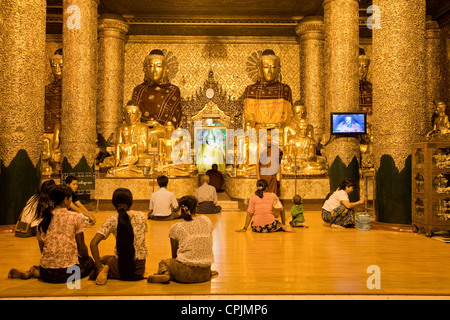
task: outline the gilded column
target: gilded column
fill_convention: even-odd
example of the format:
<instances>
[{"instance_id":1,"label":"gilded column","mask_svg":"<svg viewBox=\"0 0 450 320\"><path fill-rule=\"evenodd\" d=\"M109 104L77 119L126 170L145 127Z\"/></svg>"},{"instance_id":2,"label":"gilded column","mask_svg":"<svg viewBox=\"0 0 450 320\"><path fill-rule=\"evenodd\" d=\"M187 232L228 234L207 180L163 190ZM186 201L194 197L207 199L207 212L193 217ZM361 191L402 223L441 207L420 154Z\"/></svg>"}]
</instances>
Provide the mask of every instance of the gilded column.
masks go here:
<instances>
[{"instance_id":1,"label":"gilded column","mask_svg":"<svg viewBox=\"0 0 450 320\"><path fill-rule=\"evenodd\" d=\"M98 94L97 117L97 132L100 139L115 141L114 134L117 128L122 122L122 114L124 103L123 99L124 91L124 56L126 37L128 30L128 25L120 15L112 14L103 14L99 20L99 53L98 76Z\"/></svg>"},{"instance_id":2,"label":"gilded column","mask_svg":"<svg viewBox=\"0 0 450 320\"><path fill-rule=\"evenodd\" d=\"M43 147L44 119L45 66L48 61L45 55L46 10L46 0L17 1L2 1L0 15L0 128L0 224L12 224L16 222L21 211L29 197L38 190L39 182L38 177L41 152Z\"/></svg>"},{"instance_id":3,"label":"gilded column","mask_svg":"<svg viewBox=\"0 0 450 320\"><path fill-rule=\"evenodd\" d=\"M328 163L330 167L329 172L331 192L336 190L342 178L351 178L355 181L357 186L350 196L350 200L354 201L359 198L359 141L353 137L330 137L330 113L335 112L358 112L359 98L358 56L359 52L359 2L355 0L324 0L324 27L325 39L324 43L325 79L325 132L330 138L325 146L325 151Z\"/></svg>"},{"instance_id":4,"label":"gilded column","mask_svg":"<svg viewBox=\"0 0 450 320\"><path fill-rule=\"evenodd\" d=\"M96 115L97 81L97 33L98 23L97 14L98 0L63 0L63 41L64 63L63 74L61 147L62 159L66 159L73 168L84 157L90 167L93 166L96 153Z\"/></svg>"},{"instance_id":5,"label":"gilded column","mask_svg":"<svg viewBox=\"0 0 450 320\"><path fill-rule=\"evenodd\" d=\"M436 21L428 20L426 23L426 32L425 36L426 40L426 56L425 60L426 76L426 103L427 107L426 122L427 130L431 130L432 125L431 120L432 116L435 111L435 104L441 101L445 101L445 89L443 71L442 59L445 55L442 46L439 26Z\"/></svg>"},{"instance_id":6,"label":"gilded column","mask_svg":"<svg viewBox=\"0 0 450 320\"><path fill-rule=\"evenodd\" d=\"M403 224L409 224L411 220L411 154L412 144L420 140L426 132L426 91L425 78L426 74L425 63L425 20L426 14L425 0L399 0L394 2L389 0L374 0L372 4L379 7L381 14L381 20L380 29L373 29L373 111L374 159L376 175L376 204L377 216L380 222Z\"/></svg>"},{"instance_id":7,"label":"gilded column","mask_svg":"<svg viewBox=\"0 0 450 320\"><path fill-rule=\"evenodd\" d=\"M301 67L300 78L300 94L307 111L307 121L314 126L314 136L316 141L321 137L325 131L324 100L324 34L323 17L319 16L310 16L302 19L296 27L296 31L300 48L300 63Z\"/></svg>"}]
</instances>

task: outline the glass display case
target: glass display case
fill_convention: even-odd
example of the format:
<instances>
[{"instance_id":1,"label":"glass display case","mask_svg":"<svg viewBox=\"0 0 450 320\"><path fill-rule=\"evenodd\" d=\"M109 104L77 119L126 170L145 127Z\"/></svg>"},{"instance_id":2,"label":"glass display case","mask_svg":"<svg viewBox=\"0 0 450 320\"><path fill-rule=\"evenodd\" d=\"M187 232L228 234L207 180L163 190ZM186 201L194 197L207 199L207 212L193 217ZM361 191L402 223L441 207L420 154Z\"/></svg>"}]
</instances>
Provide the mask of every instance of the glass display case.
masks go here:
<instances>
[{"instance_id":1,"label":"glass display case","mask_svg":"<svg viewBox=\"0 0 450 320\"><path fill-rule=\"evenodd\" d=\"M428 237L432 236L434 231L439 230L450 230L450 142L421 142L413 145L413 150L412 173L411 177L412 181L412 224L414 232L424 232Z\"/></svg>"}]
</instances>

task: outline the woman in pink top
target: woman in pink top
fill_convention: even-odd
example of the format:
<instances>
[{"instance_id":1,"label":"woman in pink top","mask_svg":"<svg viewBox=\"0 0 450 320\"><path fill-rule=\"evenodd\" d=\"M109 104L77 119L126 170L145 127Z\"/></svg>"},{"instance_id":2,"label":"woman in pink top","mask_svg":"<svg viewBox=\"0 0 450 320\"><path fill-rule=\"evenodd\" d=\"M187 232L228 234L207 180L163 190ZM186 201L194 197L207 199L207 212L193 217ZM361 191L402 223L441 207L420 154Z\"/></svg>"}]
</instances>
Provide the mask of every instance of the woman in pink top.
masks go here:
<instances>
[{"instance_id":1,"label":"woman in pink top","mask_svg":"<svg viewBox=\"0 0 450 320\"><path fill-rule=\"evenodd\" d=\"M282 231L293 232L293 229L289 226L285 224L284 208L282 208L280 214L282 222L278 221L273 214L273 202L278 199L277 194L270 192L266 192L268 185L267 181L263 179L257 180L257 191L250 197L244 229L236 230L238 232L245 232L253 219L252 227L252 231L263 233L274 232L282 230Z\"/></svg>"},{"instance_id":2,"label":"woman in pink top","mask_svg":"<svg viewBox=\"0 0 450 320\"><path fill-rule=\"evenodd\" d=\"M84 240L84 230L86 226L85 218L82 214L68 210L71 203L72 192L68 186L56 186L49 192L49 201L41 216L42 220L37 229L37 238L41 252L40 266L33 266L28 272L21 272L16 269L11 270L8 277L25 279L34 278L39 278L45 282L58 283L63 283L68 281L69 277L79 274L81 278L88 276L94 268L94 261L90 256Z\"/></svg>"}]
</instances>

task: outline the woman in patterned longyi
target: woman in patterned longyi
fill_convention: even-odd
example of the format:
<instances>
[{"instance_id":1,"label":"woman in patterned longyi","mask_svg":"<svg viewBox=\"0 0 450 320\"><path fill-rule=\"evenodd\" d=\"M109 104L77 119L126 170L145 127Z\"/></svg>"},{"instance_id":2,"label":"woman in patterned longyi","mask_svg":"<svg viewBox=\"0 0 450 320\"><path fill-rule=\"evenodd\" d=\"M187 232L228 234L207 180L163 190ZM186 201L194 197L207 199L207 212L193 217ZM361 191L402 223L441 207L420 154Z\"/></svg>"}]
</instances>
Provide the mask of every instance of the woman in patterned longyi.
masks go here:
<instances>
[{"instance_id":1,"label":"woman in patterned longyi","mask_svg":"<svg viewBox=\"0 0 450 320\"><path fill-rule=\"evenodd\" d=\"M212 230L212 223L210 219L203 215L196 216L197 198L190 196L184 196L179 201L179 211L183 221L175 223L169 230L169 234L172 251L172 258L160 261L157 273L148 277L147 280L150 283L169 283L171 280L183 283L195 283L208 281L213 276L219 274L215 271L211 270L211 266L214 261Z\"/></svg>"},{"instance_id":2,"label":"woman in patterned longyi","mask_svg":"<svg viewBox=\"0 0 450 320\"><path fill-rule=\"evenodd\" d=\"M74 267L78 267L81 278L88 276L94 268L94 262L90 256L87 247L84 241L84 230L86 226L85 217L79 213L68 210L72 201L72 192L68 186L56 186L49 192L49 200L40 217L42 220L38 226L37 231L37 238L42 255L41 254L40 265L31 267L29 271L21 272L16 269L11 269L8 275L9 278L18 278L22 279L39 278L43 281L53 283L62 283L66 282L71 278L75 271Z\"/></svg>"}]
</instances>

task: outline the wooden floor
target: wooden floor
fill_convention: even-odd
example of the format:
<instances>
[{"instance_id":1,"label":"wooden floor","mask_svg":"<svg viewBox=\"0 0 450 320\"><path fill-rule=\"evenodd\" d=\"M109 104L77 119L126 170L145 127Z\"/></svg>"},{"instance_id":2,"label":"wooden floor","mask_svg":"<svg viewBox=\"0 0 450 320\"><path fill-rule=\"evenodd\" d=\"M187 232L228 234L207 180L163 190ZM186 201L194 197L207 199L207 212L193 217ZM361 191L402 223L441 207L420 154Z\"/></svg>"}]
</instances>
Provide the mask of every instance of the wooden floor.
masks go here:
<instances>
[{"instance_id":1,"label":"wooden floor","mask_svg":"<svg viewBox=\"0 0 450 320\"><path fill-rule=\"evenodd\" d=\"M70 289L64 284L48 284L35 279L27 280L7 279L9 268L27 269L34 264L38 264L40 256L36 238L18 238L10 233L0 234L0 299L32 297L73 299L105 298L110 299L139 296L148 299L176 298L181 299L249 299L260 298L277 299L338 297L393 298L404 296L435 299L450 297L450 244L439 242L420 234L379 230L361 231L354 229L334 229L324 226L318 211L306 211L305 217L310 227L297 229L292 233L257 234L250 231L238 234L235 230L244 227L245 211L227 211L209 216L214 226L214 244L215 262L212 268L219 272L219 276L206 283L194 284L148 284L145 280L131 283L111 279L106 286L98 286L92 281L82 278L81 289ZM147 243L150 252L146 266L146 275L155 273L159 261L170 256L168 231L173 222L149 221ZM380 271L380 289L369 289L366 282L373 273L367 273L367 267L377 265ZM87 245L111 211L101 211L97 214L97 225L86 230L85 237ZM100 244L100 255L112 254L115 242L112 236Z\"/></svg>"}]
</instances>

